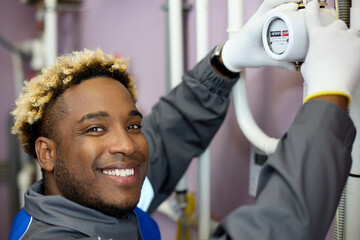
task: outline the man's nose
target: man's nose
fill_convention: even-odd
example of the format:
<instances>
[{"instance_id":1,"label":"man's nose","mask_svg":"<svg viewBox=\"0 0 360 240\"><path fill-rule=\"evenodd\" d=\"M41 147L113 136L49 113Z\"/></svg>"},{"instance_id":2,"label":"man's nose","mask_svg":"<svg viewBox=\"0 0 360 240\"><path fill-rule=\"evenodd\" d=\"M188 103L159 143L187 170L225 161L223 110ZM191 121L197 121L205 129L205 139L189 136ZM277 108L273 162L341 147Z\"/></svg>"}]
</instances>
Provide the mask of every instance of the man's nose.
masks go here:
<instances>
[{"instance_id":1,"label":"man's nose","mask_svg":"<svg viewBox=\"0 0 360 240\"><path fill-rule=\"evenodd\" d=\"M109 153L114 154L120 153L125 155L129 155L133 154L136 150L136 144L134 141L125 129L121 129L121 130L116 131L111 135L108 149Z\"/></svg>"}]
</instances>

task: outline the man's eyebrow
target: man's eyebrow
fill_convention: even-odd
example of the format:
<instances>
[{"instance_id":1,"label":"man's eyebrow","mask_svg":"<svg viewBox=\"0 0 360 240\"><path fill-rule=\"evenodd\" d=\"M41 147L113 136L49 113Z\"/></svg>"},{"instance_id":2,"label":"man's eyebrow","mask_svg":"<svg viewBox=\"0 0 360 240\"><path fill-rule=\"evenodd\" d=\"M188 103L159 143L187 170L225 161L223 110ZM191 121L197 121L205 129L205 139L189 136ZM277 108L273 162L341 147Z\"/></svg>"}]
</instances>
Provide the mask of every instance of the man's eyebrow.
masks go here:
<instances>
[{"instance_id":1,"label":"man's eyebrow","mask_svg":"<svg viewBox=\"0 0 360 240\"><path fill-rule=\"evenodd\" d=\"M143 118L143 116L139 111L133 110L129 112L129 116L140 116L138 117Z\"/></svg>"},{"instance_id":2,"label":"man's eyebrow","mask_svg":"<svg viewBox=\"0 0 360 240\"><path fill-rule=\"evenodd\" d=\"M86 120L97 118L105 117L109 117L109 114L107 112L99 111L100 112L89 113L83 116L83 117L77 122L80 123Z\"/></svg>"}]
</instances>

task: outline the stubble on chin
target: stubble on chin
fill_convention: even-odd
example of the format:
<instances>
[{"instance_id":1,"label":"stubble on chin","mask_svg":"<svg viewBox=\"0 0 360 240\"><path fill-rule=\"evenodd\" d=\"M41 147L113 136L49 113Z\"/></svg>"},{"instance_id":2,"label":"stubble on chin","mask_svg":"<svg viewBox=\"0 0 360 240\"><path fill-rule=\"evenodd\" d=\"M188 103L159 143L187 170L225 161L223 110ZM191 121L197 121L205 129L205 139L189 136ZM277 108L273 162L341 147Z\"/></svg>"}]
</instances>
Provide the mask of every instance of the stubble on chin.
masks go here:
<instances>
[{"instance_id":1,"label":"stubble on chin","mask_svg":"<svg viewBox=\"0 0 360 240\"><path fill-rule=\"evenodd\" d=\"M61 155L57 154L56 165L56 171L54 171L54 175L56 183L60 191L64 197L76 203L89 208L94 209L107 215L117 218L126 218L129 212L133 211L139 201L140 193L137 198L130 199L130 201L123 202L119 204L108 203L94 192L92 185L83 179L78 179L76 174L72 173L70 169L66 165Z\"/></svg>"}]
</instances>

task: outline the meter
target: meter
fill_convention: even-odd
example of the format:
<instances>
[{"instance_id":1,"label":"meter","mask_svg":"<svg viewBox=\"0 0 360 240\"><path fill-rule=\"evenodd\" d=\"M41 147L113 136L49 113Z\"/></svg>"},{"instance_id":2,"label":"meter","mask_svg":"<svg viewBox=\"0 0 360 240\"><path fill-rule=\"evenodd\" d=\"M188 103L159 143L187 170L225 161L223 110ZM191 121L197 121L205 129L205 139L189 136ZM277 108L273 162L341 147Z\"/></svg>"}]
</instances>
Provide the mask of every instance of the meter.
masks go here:
<instances>
[{"instance_id":1,"label":"meter","mask_svg":"<svg viewBox=\"0 0 360 240\"><path fill-rule=\"evenodd\" d=\"M277 12L271 15L267 18L263 27L262 36L263 45L265 50L270 57L276 60L279 60L293 62L303 62L308 50L309 42L305 19L304 8L297 11ZM326 9L322 8L320 12L320 20L323 25L328 25L335 20L335 9Z\"/></svg>"},{"instance_id":2,"label":"meter","mask_svg":"<svg viewBox=\"0 0 360 240\"><path fill-rule=\"evenodd\" d=\"M274 19L269 25L267 35L267 42L270 49L273 53L280 55L284 53L287 48L289 40L289 32L288 27L282 19L278 18L279 19Z\"/></svg>"},{"instance_id":3,"label":"meter","mask_svg":"<svg viewBox=\"0 0 360 240\"><path fill-rule=\"evenodd\" d=\"M308 46L308 38L305 21L304 13L301 11L293 11L291 12L279 12L274 14L267 19L264 25L262 35L263 43L265 50L270 57L276 60L284 60L294 62L298 62L302 61L305 57L307 52Z\"/></svg>"}]
</instances>

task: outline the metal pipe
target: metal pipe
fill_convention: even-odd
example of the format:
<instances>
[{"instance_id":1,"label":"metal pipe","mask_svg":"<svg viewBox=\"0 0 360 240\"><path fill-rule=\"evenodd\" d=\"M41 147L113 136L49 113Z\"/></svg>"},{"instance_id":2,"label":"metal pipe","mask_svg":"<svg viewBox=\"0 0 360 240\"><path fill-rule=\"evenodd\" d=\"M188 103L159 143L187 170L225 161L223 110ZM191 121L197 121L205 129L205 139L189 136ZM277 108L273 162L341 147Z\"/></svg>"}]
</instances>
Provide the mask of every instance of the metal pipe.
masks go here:
<instances>
[{"instance_id":1,"label":"metal pipe","mask_svg":"<svg viewBox=\"0 0 360 240\"><path fill-rule=\"evenodd\" d=\"M56 12L57 4L57 0L45 0L44 25L44 34L45 56L45 61L46 67L52 65L55 61L57 57L58 53L58 37L57 28L58 30L57 23L57 10Z\"/></svg>"},{"instance_id":2,"label":"metal pipe","mask_svg":"<svg viewBox=\"0 0 360 240\"><path fill-rule=\"evenodd\" d=\"M278 139L267 136L258 126L253 117L248 103L246 87L246 77L245 68L240 74L240 78L233 88L232 92L234 108L238 124L239 124L240 128L245 136L249 141L252 144L257 148L262 151L266 154L271 154L274 152L279 141ZM243 1L235 0L228 0L228 29L227 29L229 38L233 37L234 33L238 32L241 28L243 24L244 20L244 6Z\"/></svg>"},{"instance_id":3,"label":"metal pipe","mask_svg":"<svg viewBox=\"0 0 360 240\"><path fill-rule=\"evenodd\" d=\"M8 50L15 54L17 54L26 60L29 61L31 57L30 56L30 55L26 53L17 47L13 45L8 41L0 34L0 45L1 45Z\"/></svg>"},{"instance_id":4,"label":"metal pipe","mask_svg":"<svg viewBox=\"0 0 360 240\"><path fill-rule=\"evenodd\" d=\"M198 207L199 211L198 228L198 240L208 239L210 235L211 231L211 193L211 181L210 177L211 171L211 167L210 150L208 147L199 158L199 171L198 176L199 202ZM209 33L210 29L209 24L209 0L196 0L196 39L197 57L197 61L199 61L204 57L205 57L209 50L209 39L210 35Z\"/></svg>"},{"instance_id":5,"label":"metal pipe","mask_svg":"<svg viewBox=\"0 0 360 240\"><path fill-rule=\"evenodd\" d=\"M337 10L339 15L339 19L343 20L349 28L350 26L350 16L351 0L339 0L338 3L338 8Z\"/></svg>"},{"instance_id":6,"label":"metal pipe","mask_svg":"<svg viewBox=\"0 0 360 240\"><path fill-rule=\"evenodd\" d=\"M359 239L360 233L359 223L360 221L360 207L359 203L360 195L360 137L358 133L353 146L352 155L353 161L346 187L346 196L345 219L345 238L348 240L352 240ZM349 113L357 129L360 129L360 84L358 84L354 91L352 95L352 100ZM360 0L353 0L350 7L350 11L345 11L344 15L345 14L350 14L350 28L356 29L360 31ZM339 9L342 4L343 1L339 1ZM348 7L350 3L346 3ZM340 13L340 19L341 17L341 11Z\"/></svg>"},{"instance_id":7,"label":"metal pipe","mask_svg":"<svg viewBox=\"0 0 360 240\"><path fill-rule=\"evenodd\" d=\"M169 31L169 37L170 43L169 42L170 53L170 67L171 71L170 75L171 85L171 89L178 85L181 81L184 69L184 62L183 37L182 14L182 0L169 0L169 26L170 24Z\"/></svg>"},{"instance_id":8,"label":"metal pipe","mask_svg":"<svg viewBox=\"0 0 360 240\"><path fill-rule=\"evenodd\" d=\"M169 0L168 3L169 34L169 39L170 77L170 89L175 87L181 83L184 70L184 54L183 31L183 25L182 4L182 0ZM180 222L180 227L181 231L178 230L178 234L181 234L180 239L186 239L187 232L187 228L185 220L185 209L187 205L186 193L187 187L187 180L185 174L177 184L176 189L176 194L179 206L183 210L179 220Z\"/></svg>"},{"instance_id":9,"label":"metal pipe","mask_svg":"<svg viewBox=\"0 0 360 240\"><path fill-rule=\"evenodd\" d=\"M359 239L360 233L359 223L360 221L360 209L359 205L360 193L360 136L357 135L354 142L352 152L352 157L353 161L349 176L336 214L333 239L336 240L352 240ZM339 6L337 10L339 13L339 19L343 20L350 28L354 28L360 30L360 0L353 0L351 4L349 0L339 0L336 6ZM352 100L350 105L349 114L353 121L356 128L360 129L360 84L358 84L352 94Z\"/></svg>"}]
</instances>

